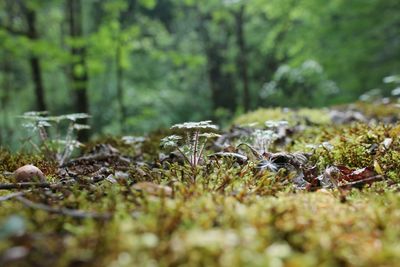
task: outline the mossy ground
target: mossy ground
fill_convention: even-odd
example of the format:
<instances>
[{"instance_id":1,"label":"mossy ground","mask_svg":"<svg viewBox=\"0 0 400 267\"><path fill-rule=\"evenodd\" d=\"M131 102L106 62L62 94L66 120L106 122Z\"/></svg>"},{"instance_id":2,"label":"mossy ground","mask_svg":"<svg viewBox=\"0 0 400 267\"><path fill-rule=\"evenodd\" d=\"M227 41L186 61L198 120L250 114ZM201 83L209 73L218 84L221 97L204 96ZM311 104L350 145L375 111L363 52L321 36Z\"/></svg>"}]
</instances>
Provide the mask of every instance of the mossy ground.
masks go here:
<instances>
[{"instance_id":1,"label":"mossy ground","mask_svg":"<svg viewBox=\"0 0 400 267\"><path fill-rule=\"evenodd\" d=\"M368 185L361 189L338 190L334 189L323 189L312 192L296 190L291 182L291 175L283 170L277 173L257 172L253 163L239 165L230 160L220 161L207 161L205 165L198 168L196 182L192 183L188 178L193 169L175 163L165 168L144 168L139 173L134 167L129 171L130 177L115 184L104 181L95 185L81 184L51 190L35 189L25 195L32 201L58 207L111 214L111 218L99 219L79 219L29 207L14 199L0 202L0 250L2 254L1 263L7 266L280 266L397 266L400 259L400 198L398 185L400 169L400 143L398 137L400 125L360 124L333 126L321 111L307 110L301 117L316 123L292 135L292 142L273 149L279 150L312 152L311 160L321 171L329 165L345 165L352 168L377 167L386 180ZM1 170L13 170L18 166L27 163L35 163L56 180L54 163L48 163L41 156L11 155L5 151L1 151ZM155 195L131 189L136 181L147 181L172 187L172 196L161 193ZM261 110L235 121L243 123L288 118L278 110ZM20 223L19 229L13 231L9 224L11 219L17 217ZM327 141L334 147L329 150L323 147L313 146ZM117 141L112 144L121 150L129 149ZM383 146L384 139L393 139L389 147ZM16 248L25 248L25 253L18 254ZM151 155L158 145L144 144L152 148ZM0 181L5 182L10 178L2 176ZM12 193L2 190L0 196ZM136 151L126 150L130 154Z\"/></svg>"}]
</instances>

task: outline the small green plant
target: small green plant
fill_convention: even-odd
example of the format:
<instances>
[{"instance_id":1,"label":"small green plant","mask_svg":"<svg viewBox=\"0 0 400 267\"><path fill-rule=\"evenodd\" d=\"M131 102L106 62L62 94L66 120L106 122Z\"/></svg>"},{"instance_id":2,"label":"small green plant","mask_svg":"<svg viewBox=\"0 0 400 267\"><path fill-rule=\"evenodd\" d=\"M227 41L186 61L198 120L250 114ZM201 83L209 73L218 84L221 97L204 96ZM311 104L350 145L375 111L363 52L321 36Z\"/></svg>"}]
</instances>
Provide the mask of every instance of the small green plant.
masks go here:
<instances>
[{"instance_id":1,"label":"small green plant","mask_svg":"<svg viewBox=\"0 0 400 267\"><path fill-rule=\"evenodd\" d=\"M237 146L246 146L251 149L252 153L258 158L262 158L262 155L268 152L271 146L280 136L280 132L285 130L289 125L287 121L273 121L269 120L264 123L266 129L255 129L248 137L242 138L241 143Z\"/></svg>"},{"instance_id":2,"label":"small green plant","mask_svg":"<svg viewBox=\"0 0 400 267\"><path fill-rule=\"evenodd\" d=\"M196 169L200 162L203 157L205 148L208 141L213 138L219 137L219 135L215 133L219 127L211 123L211 121L201 121L199 122L187 122L180 124L173 125L171 129L182 135L171 135L166 137L161 140L161 144L164 149L175 149L182 155L186 162L190 165L193 172L192 180L195 180L195 176Z\"/></svg>"},{"instance_id":3,"label":"small green plant","mask_svg":"<svg viewBox=\"0 0 400 267\"><path fill-rule=\"evenodd\" d=\"M271 130L256 129L253 133L250 138L250 142L252 143L254 148L261 154L263 154L268 151L268 150L270 146L277 138L277 136L275 132Z\"/></svg>"},{"instance_id":4,"label":"small green plant","mask_svg":"<svg viewBox=\"0 0 400 267\"><path fill-rule=\"evenodd\" d=\"M33 148L39 152L43 152L46 156L57 161L61 166L70 157L75 149L84 145L76 140L76 133L79 131L89 129L89 126L77 123L78 120L85 119L90 117L88 114L80 113L55 116L48 116L48 112L27 112L20 116L25 122L21 125L28 130L30 134L24 141L32 145ZM68 122L66 128L64 122Z\"/></svg>"}]
</instances>

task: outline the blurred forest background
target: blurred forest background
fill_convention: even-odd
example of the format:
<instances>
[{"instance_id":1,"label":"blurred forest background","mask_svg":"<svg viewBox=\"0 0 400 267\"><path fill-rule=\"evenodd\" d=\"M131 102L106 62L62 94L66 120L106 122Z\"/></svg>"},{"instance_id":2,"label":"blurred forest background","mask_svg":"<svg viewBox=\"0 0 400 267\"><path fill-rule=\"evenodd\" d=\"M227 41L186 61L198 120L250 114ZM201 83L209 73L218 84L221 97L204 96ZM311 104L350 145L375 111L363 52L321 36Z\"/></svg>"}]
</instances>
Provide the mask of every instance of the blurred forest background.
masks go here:
<instances>
[{"instance_id":1,"label":"blurred forest background","mask_svg":"<svg viewBox=\"0 0 400 267\"><path fill-rule=\"evenodd\" d=\"M262 107L282 106L291 107L319 107L354 101L362 94L371 89L380 88L383 96L390 95L391 88L383 82L384 77L400 73L400 0L394 0L207 0L203 1L187 0L0 0L0 145L16 144L20 135L18 115L31 110L46 110L55 115L79 112L90 113L91 136L110 134L139 134L178 122L211 119L220 123L228 122L233 116Z\"/></svg>"}]
</instances>

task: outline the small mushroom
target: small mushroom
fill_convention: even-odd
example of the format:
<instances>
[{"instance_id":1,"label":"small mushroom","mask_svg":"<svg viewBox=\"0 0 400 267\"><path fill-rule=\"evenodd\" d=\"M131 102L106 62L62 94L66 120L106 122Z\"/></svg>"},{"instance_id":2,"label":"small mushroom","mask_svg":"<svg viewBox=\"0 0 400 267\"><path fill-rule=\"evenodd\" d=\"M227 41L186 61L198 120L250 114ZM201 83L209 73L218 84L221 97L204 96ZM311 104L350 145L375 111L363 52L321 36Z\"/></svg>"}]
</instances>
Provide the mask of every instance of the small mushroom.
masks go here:
<instances>
[{"instance_id":1,"label":"small mushroom","mask_svg":"<svg viewBox=\"0 0 400 267\"><path fill-rule=\"evenodd\" d=\"M45 177L43 173L40 169L33 165L24 165L16 170L14 173L14 178L16 182L26 182L37 181L44 182L46 181Z\"/></svg>"}]
</instances>

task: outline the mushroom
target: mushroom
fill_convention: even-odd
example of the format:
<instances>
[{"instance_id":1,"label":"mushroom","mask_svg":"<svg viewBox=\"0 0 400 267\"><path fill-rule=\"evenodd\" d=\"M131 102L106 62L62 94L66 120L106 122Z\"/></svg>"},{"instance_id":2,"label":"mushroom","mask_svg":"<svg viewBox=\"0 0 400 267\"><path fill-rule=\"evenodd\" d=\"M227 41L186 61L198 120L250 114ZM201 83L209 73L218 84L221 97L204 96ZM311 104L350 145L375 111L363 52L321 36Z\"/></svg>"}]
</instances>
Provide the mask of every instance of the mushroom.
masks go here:
<instances>
[{"instance_id":1,"label":"mushroom","mask_svg":"<svg viewBox=\"0 0 400 267\"><path fill-rule=\"evenodd\" d=\"M33 165L24 165L16 170L14 173L14 178L16 182L26 182L37 181L43 182L47 181L43 173L40 169Z\"/></svg>"}]
</instances>

